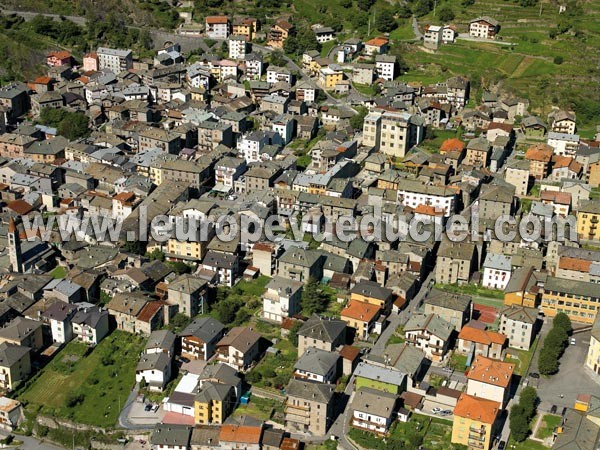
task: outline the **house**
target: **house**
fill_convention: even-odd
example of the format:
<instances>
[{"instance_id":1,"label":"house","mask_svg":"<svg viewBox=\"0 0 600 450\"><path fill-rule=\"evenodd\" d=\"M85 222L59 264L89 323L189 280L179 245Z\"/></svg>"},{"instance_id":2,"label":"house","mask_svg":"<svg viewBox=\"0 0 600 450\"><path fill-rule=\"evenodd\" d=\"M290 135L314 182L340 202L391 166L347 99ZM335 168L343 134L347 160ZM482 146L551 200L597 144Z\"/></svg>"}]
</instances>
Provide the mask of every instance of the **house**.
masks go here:
<instances>
[{"instance_id":1,"label":"house","mask_svg":"<svg viewBox=\"0 0 600 450\"><path fill-rule=\"evenodd\" d=\"M27 378L31 371L30 348L17 345L7 342L2 342L0 345L0 388L6 391L10 391L14 389Z\"/></svg>"},{"instance_id":2,"label":"house","mask_svg":"<svg viewBox=\"0 0 600 450\"><path fill-rule=\"evenodd\" d=\"M435 278L437 283L450 284L463 284L469 282L472 273L477 270L477 249L475 244L467 242L459 242L455 243L448 240L443 240L438 251L435 268Z\"/></svg>"},{"instance_id":3,"label":"house","mask_svg":"<svg viewBox=\"0 0 600 450\"><path fill-rule=\"evenodd\" d=\"M506 406L511 390L511 385L514 368L514 364L478 355L474 359L472 364L467 374L467 389L466 393L475 397L491 400L500 404L501 410Z\"/></svg>"},{"instance_id":4,"label":"house","mask_svg":"<svg viewBox=\"0 0 600 450\"><path fill-rule=\"evenodd\" d=\"M387 345L383 354L378 354L375 352L370 352L365 356L365 360L370 364L382 367L394 369L406 375L407 379L407 386L409 389L418 385L427 371L429 363L424 354L421 350L407 343Z\"/></svg>"},{"instance_id":5,"label":"house","mask_svg":"<svg viewBox=\"0 0 600 450\"><path fill-rule=\"evenodd\" d=\"M571 204L571 194L567 192L562 192L547 190L542 190L540 193L540 199L542 204L547 205L552 207L553 214L564 218L568 216Z\"/></svg>"},{"instance_id":6,"label":"house","mask_svg":"<svg viewBox=\"0 0 600 450\"><path fill-rule=\"evenodd\" d=\"M497 420L500 413L501 406L498 402L476 397L462 393L458 400L453 412L454 416L453 421L451 442L462 445L483 450L487 450L491 449L498 431Z\"/></svg>"},{"instance_id":7,"label":"house","mask_svg":"<svg viewBox=\"0 0 600 450\"><path fill-rule=\"evenodd\" d=\"M351 300L340 313L340 319L344 321L350 327L355 329L355 335L358 339L365 340L369 339L370 335L374 330L375 324L381 313L381 308L372 304L355 300Z\"/></svg>"},{"instance_id":8,"label":"house","mask_svg":"<svg viewBox=\"0 0 600 450\"><path fill-rule=\"evenodd\" d=\"M400 372L394 368L387 367L379 365L375 365L368 362L360 362L357 367L354 373L355 381L355 391L365 388L375 389L379 391L387 392L396 395L406 390L407 384L407 378L406 374Z\"/></svg>"},{"instance_id":9,"label":"house","mask_svg":"<svg viewBox=\"0 0 600 450\"><path fill-rule=\"evenodd\" d=\"M432 289L423 301L424 309L424 314L436 314L454 326L456 330L460 330L471 319L472 311L472 305L471 296L446 292L436 289Z\"/></svg>"},{"instance_id":10,"label":"house","mask_svg":"<svg viewBox=\"0 0 600 450\"><path fill-rule=\"evenodd\" d=\"M254 420L248 424L226 424L221 426L221 430L219 436L220 448L224 450L234 450L238 449L247 450L260 450L261 446L260 446L263 429L263 422Z\"/></svg>"},{"instance_id":11,"label":"house","mask_svg":"<svg viewBox=\"0 0 600 450\"><path fill-rule=\"evenodd\" d=\"M525 154L525 160L529 162L531 168L529 168L531 176L537 180L542 180L549 174L551 161L553 154L553 148L545 144L537 144L528 148Z\"/></svg>"},{"instance_id":12,"label":"house","mask_svg":"<svg viewBox=\"0 0 600 450\"><path fill-rule=\"evenodd\" d=\"M540 325L539 313L537 309L514 305L503 307L499 312L500 318L499 331L509 338L508 347L524 350L529 350L534 340Z\"/></svg>"},{"instance_id":13,"label":"house","mask_svg":"<svg viewBox=\"0 0 600 450\"><path fill-rule=\"evenodd\" d=\"M241 18L239 19L234 19L233 24L233 34L238 35L245 36L249 42L252 40L256 32L259 30L260 24L259 20L255 18Z\"/></svg>"},{"instance_id":14,"label":"house","mask_svg":"<svg viewBox=\"0 0 600 450\"><path fill-rule=\"evenodd\" d=\"M194 399L194 423L203 425L214 424L223 424L234 408L237 403L237 399L234 388L229 385L210 382L204 382L198 391Z\"/></svg>"},{"instance_id":15,"label":"house","mask_svg":"<svg viewBox=\"0 0 600 450\"><path fill-rule=\"evenodd\" d=\"M301 327L297 332L298 338L298 356L300 357L309 347L313 347L319 349L327 351L333 351L339 346L345 344L346 340L346 324L344 321L326 317L322 318L314 314Z\"/></svg>"},{"instance_id":16,"label":"house","mask_svg":"<svg viewBox=\"0 0 600 450\"><path fill-rule=\"evenodd\" d=\"M204 307L207 296L208 287L206 282L190 274L183 274L168 284L168 302L178 306L178 312L188 317L194 317L200 312L204 312Z\"/></svg>"},{"instance_id":17,"label":"house","mask_svg":"<svg viewBox=\"0 0 600 450\"><path fill-rule=\"evenodd\" d=\"M466 155L463 163L467 165L486 168L488 165L491 152L491 145L487 139L483 137L472 139L468 142L467 146Z\"/></svg>"},{"instance_id":18,"label":"house","mask_svg":"<svg viewBox=\"0 0 600 450\"><path fill-rule=\"evenodd\" d=\"M508 306L514 305L535 308L538 306L542 291L543 282L546 277L536 272L532 266L528 266L515 269L505 290L504 299L504 304Z\"/></svg>"},{"instance_id":19,"label":"house","mask_svg":"<svg viewBox=\"0 0 600 450\"><path fill-rule=\"evenodd\" d=\"M325 89L330 90L335 88L344 78L344 73L340 65L334 64L330 64L329 66L321 68L319 71L319 76L318 81L321 86Z\"/></svg>"},{"instance_id":20,"label":"house","mask_svg":"<svg viewBox=\"0 0 600 450\"><path fill-rule=\"evenodd\" d=\"M216 427L211 425L197 425L193 428L190 443L190 450L216 450L221 449L219 439L220 431L220 427Z\"/></svg>"},{"instance_id":21,"label":"house","mask_svg":"<svg viewBox=\"0 0 600 450\"><path fill-rule=\"evenodd\" d=\"M519 196L525 196L528 192L530 176L530 162L526 160L513 160L508 163L504 175L504 180L515 187L515 194Z\"/></svg>"},{"instance_id":22,"label":"house","mask_svg":"<svg viewBox=\"0 0 600 450\"><path fill-rule=\"evenodd\" d=\"M596 376L600 375L600 314L597 314L597 316L592 327L590 341L588 350L585 362L586 367L592 371L596 374Z\"/></svg>"},{"instance_id":23,"label":"house","mask_svg":"<svg viewBox=\"0 0 600 450\"><path fill-rule=\"evenodd\" d=\"M156 353L144 353L141 357L136 368L136 382L139 383L146 384L149 390L154 391L162 392L171 378L171 368L172 362L171 357L166 353L158 352Z\"/></svg>"},{"instance_id":24,"label":"house","mask_svg":"<svg viewBox=\"0 0 600 450\"><path fill-rule=\"evenodd\" d=\"M208 317L201 317L195 319L178 334L181 339L181 349L182 355L191 359L198 359L208 361L215 352L216 346L223 336L225 331L225 326L215 319Z\"/></svg>"},{"instance_id":25,"label":"house","mask_svg":"<svg viewBox=\"0 0 600 450\"><path fill-rule=\"evenodd\" d=\"M551 123L551 131L558 133L562 133L574 135L576 130L576 117L574 111L568 111L560 110L551 115L552 122Z\"/></svg>"},{"instance_id":26,"label":"house","mask_svg":"<svg viewBox=\"0 0 600 450\"><path fill-rule=\"evenodd\" d=\"M572 157L553 155L551 163L551 172L548 177L548 181L559 182L565 179L579 179L583 171L583 166Z\"/></svg>"},{"instance_id":27,"label":"house","mask_svg":"<svg viewBox=\"0 0 600 450\"><path fill-rule=\"evenodd\" d=\"M452 324L446 321L436 314L413 314L409 319L404 328L404 335L406 340L409 344L421 349L430 360L438 362L443 360L451 342L455 328Z\"/></svg>"},{"instance_id":28,"label":"house","mask_svg":"<svg viewBox=\"0 0 600 450\"><path fill-rule=\"evenodd\" d=\"M473 327L468 324L459 331L458 338L457 351L464 354L470 354L483 356L496 359L502 359L502 353L508 338L503 334Z\"/></svg>"},{"instance_id":29,"label":"house","mask_svg":"<svg viewBox=\"0 0 600 450\"><path fill-rule=\"evenodd\" d=\"M520 127L525 136L529 138L543 138L546 134L547 130L547 126L541 119L536 116L529 116L522 119Z\"/></svg>"},{"instance_id":30,"label":"house","mask_svg":"<svg viewBox=\"0 0 600 450\"><path fill-rule=\"evenodd\" d=\"M113 296L112 300L107 305L107 309L110 315L114 317L118 329L132 333L136 333L135 322L137 317L149 300L148 296L145 295L140 292L135 292L137 293L127 295L119 293Z\"/></svg>"},{"instance_id":31,"label":"house","mask_svg":"<svg viewBox=\"0 0 600 450\"><path fill-rule=\"evenodd\" d=\"M482 186L480 190L479 201L479 209L480 219L486 219L495 220L502 216L510 216L514 211L515 204L514 195L516 190L514 186L505 184L488 184Z\"/></svg>"},{"instance_id":32,"label":"house","mask_svg":"<svg viewBox=\"0 0 600 450\"><path fill-rule=\"evenodd\" d=\"M67 51L56 51L48 54L46 58L46 62L48 66L53 67L59 67L64 65L68 65L70 66L72 58L71 53Z\"/></svg>"},{"instance_id":33,"label":"house","mask_svg":"<svg viewBox=\"0 0 600 450\"><path fill-rule=\"evenodd\" d=\"M554 154L561 156L576 156L580 143L580 136L575 134L558 133L554 132L549 132L547 138L547 144L554 149Z\"/></svg>"},{"instance_id":34,"label":"house","mask_svg":"<svg viewBox=\"0 0 600 450\"><path fill-rule=\"evenodd\" d=\"M238 35L232 35L228 40L229 59L238 60L244 60L248 49L247 37Z\"/></svg>"},{"instance_id":35,"label":"house","mask_svg":"<svg viewBox=\"0 0 600 450\"><path fill-rule=\"evenodd\" d=\"M59 301L50 306L42 315L44 321L50 324L52 338L53 342L61 344L68 342L73 338L73 333L71 320L77 311L77 306L75 305Z\"/></svg>"},{"instance_id":36,"label":"house","mask_svg":"<svg viewBox=\"0 0 600 450\"><path fill-rule=\"evenodd\" d=\"M322 44L326 42L328 42L334 39L335 39L335 31L333 28L329 27L317 27L319 28L314 28L313 30L316 36L317 41Z\"/></svg>"},{"instance_id":37,"label":"house","mask_svg":"<svg viewBox=\"0 0 600 450\"><path fill-rule=\"evenodd\" d=\"M473 19L469 23L469 35L472 37L484 39L495 39L496 35L500 28L498 21L490 17L484 16Z\"/></svg>"},{"instance_id":38,"label":"house","mask_svg":"<svg viewBox=\"0 0 600 450\"><path fill-rule=\"evenodd\" d=\"M223 363L207 364L198 377L198 386L202 387L206 381L216 384L228 385L233 387L236 395L236 401L242 396L242 379L237 375L237 371L233 368Z\"/></svg>"},{"instance_id":39,"label":"house","mask_svg":"<svg viewBox=\"0 0 600 450\"><path fill-rule=\"evenodd\" d=\"M76 339L87 344L96 345L109 333L109 312L102 308L95 306L86 306L75 313L71 321L73 333Z\"/></svg>"},{"instance_id":40,"label":"house","mask_svg":"<svg viewBox=\"0 0 600 450\"><path fill-rule=\"evenodd\" d=\"M385 38L381 37L376 37L364 43L364 51L365 55L369 56L378 55L382 55L388 52L389 48L389 40Z\"/></svg>"},{"instance_id":41,"label":"house","mask_svg":"<svg viewBox=\"0 0 600 450\"><path fill-rule=\"evenodd\" d=\"M544 285L541 303L541 309L546 316L553 317L560 311L568 315L571 321L589 324L593 324L596 317L596 311L591 308L595 308L600 298L597 288L597 283L593 283L575 280L569 280L548 276ZM577 298L577 302L572 300Z\"/></svg>"},{"instance_id":42,"label":"house","mask_svg":"<svg viewBox=\"0 0 600 450\"><path fill-rule=\"evenodd\" d=\"M133 68L133 52L129 49L115 49L103 47L98 47L96 54L98 61L98 70L108 69L115 74L121 73L122 71L126 71Z\"/></svg>"},{"instance_id":43,"label":"house","mask_svg":"<svg viewBox=\"0 0 600 450\"><path fill-rule=\"evenodd\" d=\"M367 303L378 307L383 310L390 310L392 299L392 291L373 281L359 281L350 291L350 300Z\"/></svg>"},{"instance_id":44,"label":"house","mask_svg":"<svg viewBox=\"0 0 600 450\"><path fill-rule=\"evenodd\" d=\"M263 318L281 323L284 318L293 316L300 312L300 304L302 289L302 282L291 280L276 276L271 279L267 285L265 291L262 296L263 304Z\"/></svg>"},{"instance_id":45,"label":"house","mask_svg":"<svg viewBox=\"0 0 600 450\"><path fill-rule=\"evenodd\" d=\"M340 358L339 354L335 352L331 352L311 347L306 350L298 359L294 367L294 371L293 375L296 379L324 383L334 384L339 375L340 363Z\"/></svg>"},{"instance_id":46,"label":"house","mask_svg":"<svg viewBox=\"0 0 600 450\"><path fill-rule=\"evenodd\" d=\"M207 37L211 39L219 40L223 40L228 38L230 30L230 24L229 20L227 16L207 16L205 19L205 32Z\"/></svg>"},{"instance_id":47,"label":"house","mask_svg":"<svg viewBox=\"0 0 600 450\"><path fill-rule=\"evenodd\" d=\"M397 395L369 388L362 388L357 390L350 406L353 411L351 425L357 429L374 433L380 436L385 436L394 420L398 401Z\"/></svg>"},{"instance_id":48,"label":"house","mask_svg":"<svg viewBox=\"0 0 600 450\"><path fill-rule=\"evenodd\" d=\"M393 81L395 78L396 56L392 55L376 55L375 60L375 64L378 77L388 81Z\"/></svg>"},{"instance_id":49,"label":"house","mask_svg":"<svg viewBox=\"0 0 600 450\"><path fill-rule=\"evenodd\" d=\"M43 334L42 330L43 326L42 322L22 317L16 317L11 321L0 329L0 343L8 343L24 347L28 347L34 352L38 352L43 348L44 344Z\"/></svg>"},{"instance_id":50,"label":"house","mask_svg":"<svg viewBox=\"0 0 600 450\"><path fill-rule=\"evenodd\" d=\"M274 48L283 48L283 44L287 38L295 32L294 27L288 22L284 20L278 20L270 29L268 33L267 41L267 45Z\"/></svg>"},{"instance_id":51,"label":"house","mask_svg":"<svg viewBox=\"0 0 600 450\"><path fill-rule=\"evenodd\" d=\"M310 433L316 436L324 436L332 423L334 407L333 403L334 395L334 387L328 384L308 382L299 380L292 378L285 389L286 395L284 412L285 416L285 426L287 430L305 433Z\"/></svg>"},{"instance_id":52,"label":"house","mask_svg":"<svg viewBox=\"0 0 600 450\"><path fill-rule=\"evenodd\" d=\"M193 427L186 425L179 425L173 424L159 423L155 425L149 442L152 447L152 450L188 450Z\"/></svg>"},{"instance_id":53,"label":"house","mask_svg":"<svg viewBox=\"0 0 600 450\"><path fill-rule=\"evenodd\" d=\"M580 239L594 240L598 240L600 237L597 231L600 218L600 206L597 201L591 200L581 202L577 210L577 233Z\"/></svg>"},{"instance_id":54,"label":"house","mask_svg":"<svg viewBox=\"0 0 600 450\"><path fill-rule=\"evenodd\" d=\"M216 345L217 360L232 367L241 372L247 369L257 360L260 355L261 350L260 345L261 335L246 327L233 327Z\"/></svg>"},{"instance_id":55,"label":"house","mask_svg":"<svg viewBox=\"0 0 600 450\"><path fill-rule=\"evenodd\" d=\"M457 34L457 30L456 26L452 25L445 25L442 29L442 42L445 44L453 43L456 39Z\"/></svg>"},{"instance_id":56,"label":"house","mask_svg":"<svg viewBox=\"0 0 600 450\"><path fill-rule=\"evenodd\" d=\"M278 271L277 274L282 277L303 282L313 279L321 279L324 261L323 255L315 250L305 249L293 246L286 250L279 259Z\"/></svg>"},{"instance_id":57,"label":"house","mask_svg":"<svg viewBox=\"0 0 600 450\"><path fill-rule=\"evenodd\" d=\"M15 428L22 422L24 418L22 405L19 401L3 396L0 399L0 427L2 427L9 430L9 431Z\"/></svg>"},{"instance_id":58,"label":"house","mask_svg":"<svg viewBox=\"0 0 600 450\"><path fill-rule=\"evenodd\" d=\"M511 256L502 254L488 253L483 264L483 273L482 286L487 288L504 290L508 284L511 276L512 271Z\"/></svg>"},{"instance_id":59,"label":"house","mask_svg":"<svg viewBox=\"0 0 600 450\"><path fill-rule=\"evenodd\" d=\"M437 49L440 45L442 41L442 27L434 25L427 25L425 28L424 37L423 41L426 48Z\"/></svg>"},{"instance_id":60,"label":"house","mask_svg":"<svg viewBox=\"0 0 600 450\"><path fill-rule=\"evenodd\" d=\"M217 283L225 286L232 287L235 283L235 281L239 273L239 259L237 255L219 252L210 249L203 260L202 265L203 269L216 273Z\"/></svg>"}]
</instances>

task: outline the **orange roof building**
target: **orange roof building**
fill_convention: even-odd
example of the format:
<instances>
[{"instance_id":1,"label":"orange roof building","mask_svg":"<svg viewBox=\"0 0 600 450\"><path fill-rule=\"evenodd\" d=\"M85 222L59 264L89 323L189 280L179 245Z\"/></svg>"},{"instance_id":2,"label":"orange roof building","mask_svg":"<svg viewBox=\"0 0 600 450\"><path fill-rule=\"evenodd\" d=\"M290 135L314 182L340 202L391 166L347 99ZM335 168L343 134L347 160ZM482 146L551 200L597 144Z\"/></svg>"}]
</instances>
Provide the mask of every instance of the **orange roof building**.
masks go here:
<instances>
[{"instance_id":1,"label":"orange roof building","mask_svg":"<svg viewBox=\"0 0 600 450\"><path fill-rule=\"evenodd\" d=\"M454 418L452 432L451 442L474 448L485 450L489 450L493 443L494 437L497 433L496 426L496 422L502 406L497 402L477 397L462 393L458 400L454 410Z\"/></svg>"},{"instance_id":2,"label":"orange roof building","mask_svg":"<svg viewBox=\"0 0 600 450\"><path fill-rule=\"evenodd\" d=\"M252 426L228 425L222 425L218 440L222 443L251 444L259 445L262 434L262 427Z\"/></svg>"},{"instance_id":3,"label":"orange roof building","mask_svg":"<svg viewBox=\"0 0 600 450\"><path fill-rule=\"evenodd\" d=\"M492 424L494 423L500 411L500 404L496 402L462 393L458 400L454 410L454 415L460 417L479 421L483 423Z\"/></svg>"},{"instance_id":4,"label":"orange roof building","mask_svg":"<svg viewBox=\"0 0 600 450\"><path fill-rule=\"evenodd\" d=\"M389 42L389 40L385 38L379 37L377 37L365 42L366 47L367 46L380 47L387 45Z\"/></svg>"},{"instance_id":5,"label":"orange roof building","mask_svg":"<svg viewBox=\"0 0 600 450\"><path fill-rule=\"evenodd\" d=\"M546 144L535 144L527 149L525 156L525 160L536 161L548 162L551 160L553 153L553 148Z\"/></svg>"},{"instance_id":6,"label":"orange roof building","mask_svg":"<svg viewBox=\"0 0 600 450\"><path fill-rule=\"evenodd\" d=\"M461 330L458 336L458 351L462 353L469 353L474 346L475 348L475 354L493 358L501 358L503 350L507 341L507 337L503 334L473 327L466 325Z\"/></svg>"},{"instance_id":7,"label":"orange roof building","mask_svg":"<svg viewBox=\"0 0 600 450\"><path fill-rule=\"evenodd\" d=\"M378 306L356 300L351 300L344 309L340 312L340 319L347 323L347 325L356 329L356 336L360 339L366 339L369 335L375 322L379 316L381 308Z\"/></svg>"},{"instance_id":8,"label":"orange roof building","mask_svg":"<svg viewBox=\"0 0 600 450\"><path fill-rule=\"evenodd\" d=\"M464 151L465 147L465 143L457 138L452 138L444 141L440 147L440 153L443 154L455 151L460 152Z\"/></svg>"},{"instance_id":9,"label":"orange roof building","mask_svg":"<svg viewBox=\"0 0 600 450\"><path fill-rule=\"evenodd\" d=\"M504 407L508 401L508 397L515 367L514 364L486 357L480 355L476 356L467 374L467 394L472 395L494 401L500 403Z\"/></svg>"},{"instance_id":10,"label":"orange roof building","mask_svg":"<svg viewBox=\"0 0 600 450\"><path fill-rule=\"evenodd\" d=\"M227 16L207 16L205 20L206 24L226 24L230 21L229 20Z\"/></svg>"}]
</instances>

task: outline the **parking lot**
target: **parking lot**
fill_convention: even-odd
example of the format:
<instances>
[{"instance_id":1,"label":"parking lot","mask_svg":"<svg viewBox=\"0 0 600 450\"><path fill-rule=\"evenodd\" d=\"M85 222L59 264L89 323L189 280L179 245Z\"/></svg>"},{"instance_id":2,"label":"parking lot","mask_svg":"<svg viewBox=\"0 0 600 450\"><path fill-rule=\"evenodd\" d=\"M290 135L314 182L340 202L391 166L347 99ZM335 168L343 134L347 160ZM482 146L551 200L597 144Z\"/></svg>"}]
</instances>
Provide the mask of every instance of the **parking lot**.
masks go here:
<instances>
[{"instance_id":1,"label":"parking lot","mask_svg":"<svg viewBox=\"0 0 600 450\"><path fill-rule=\"evenodd\" d=\"M157 423L161 422L165 414L165 412L161 404L156 412L151 410L146 412L145 407L146 404L136 401L133 402L129 411L128 418L129 422L136 425L153 425Z\"/></svg>"}]
</instances>

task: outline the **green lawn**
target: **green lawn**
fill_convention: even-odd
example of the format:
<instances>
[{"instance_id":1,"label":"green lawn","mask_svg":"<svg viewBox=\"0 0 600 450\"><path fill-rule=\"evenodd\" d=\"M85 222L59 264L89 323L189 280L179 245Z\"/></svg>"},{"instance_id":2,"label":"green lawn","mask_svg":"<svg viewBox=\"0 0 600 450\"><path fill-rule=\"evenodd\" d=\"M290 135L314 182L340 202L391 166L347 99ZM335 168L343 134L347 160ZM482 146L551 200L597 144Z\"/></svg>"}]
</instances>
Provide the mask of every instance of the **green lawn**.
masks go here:
<instances>
[{"instance_id":1,"label":"green lawn","mask_svg":"<svg viewBox=\"0 0 600 450\"><path fill-rule=\"evenodd\" d=\"M514 450L548 450L548 448L539 442L528 439L522 442L518 443L511 439L506 446L507 449Z\"/></svg>"},{"instance_id":2,"label":"green lawn","mask_svg":"<svg viewBox=\"0 0 600 450\"><path fill-rule=\"evenodd\" d=\"M284 407L283 403L272 399L251 396L248 405L239 405L233 413L233 417L244 415L251 416L264 421L271 420L275 418L274 416L281 415Z\"/></svg>"},{"instance_id":3,"label":"green lawn","mask_svg":"<svg viewBox=\"0 0 600 450\"><path fill-rule=\"evenodd\" d=\"M64 279L67 274L67 269L62 266L58 266L50 272L50 274L53 278L58 279Z\"/></svg>"},{"instance_id":4,"label":"green lawn","mask_svg":"<svg viewBox=\"0 0 600 450\"><path fill-rule=\"evenodd\" d=\"M504 361L510 362L515 364L515 375L523 375L528 368L534 353L536 347L537 337L529 351L517 349L509 348L507 351L507 356ZM508 356L512 356L509 358Z\"/></svg>"},{"instance_id":5,"label":"green lawn","mask_svg":"<svg viewBox=\"0 0 600 450\"><path fill-rule=\"evenodd\" d=\"M562 421L562 417L555 415L548 414L543 416L542 420L535 436L540 439L544 439L552 436L554 431L555 427L560 426Z\"/></svg>"},{"instance_id":6,"label":"green lawn","mask_svg":"<svg viewBox=\"0 0 600 450\"><path fill-rule=\"evenodd\" d=\"M18 398L22 401L41 406L41 413L71 419L77 422L108 428L115 426L119 413L119 400L123 406L135 382L135 369L145 341L142 337L119 331L115 331L92 350L84 344L72 341L28 384Z\"/></svg>"},{"instance_id":7,"label":"green lawn","mask_svg":"<svg viewBox=\"0 0 600 450\"><path fill-rule=\"evenodd\" d=\"M449 364L449 366L458 371L464 372L466 369L467 360L467 356L455 352L450 359Z\"/></svg>"},{"instance_id":8,"label":"green lawn","mask_svg":"<svg viewBox=\"0 0 600 450\"><path fill-rule=\"evenodd\" d=\"M482 287L478 285L472 284L457 285L453 284L435 284L435 288L439 289L446 292L456 293L488 298L494 299L498 299L503 300L504 296L504 291L497 289L490 289Z\"/></svg>"},{"instance_id":9,"label":"green lawn","mask_svg":"<svg viewBox=\"0 0 600 450\"><path fill-rule=\"evenodd\" d=\"M415 36L410 19L404 19L399 22L399 26L394 30L390 33L390 38L392 41L409 40L414 40Z\"/></svg>"},{"instance_id":10,"label":"green lawn","mask_svg":"<svg viewBox=\"0 0 600 450\"><path fill-rule=\"evenodd\" d=\"M297 348L288 340L280 340L273 346L281 351L277 355L267 354L250 372L246 378L249 383L260 388L275 389L286 386L293 374L293 367L297 359Z\"/></svg>"},{"instance_id":11,"label":"green lawn","mask_svg":"<svg viewBox=\"0 0 600 450\"><path fill-rule=\"evenodd\" d=\"M249 281L243 280L233 287L233 293L239 293L245 295L259 297L263 294L266 286L270 280L270 278L262 275L257 278L253 280Z\"/></svg>"}]
</instances>

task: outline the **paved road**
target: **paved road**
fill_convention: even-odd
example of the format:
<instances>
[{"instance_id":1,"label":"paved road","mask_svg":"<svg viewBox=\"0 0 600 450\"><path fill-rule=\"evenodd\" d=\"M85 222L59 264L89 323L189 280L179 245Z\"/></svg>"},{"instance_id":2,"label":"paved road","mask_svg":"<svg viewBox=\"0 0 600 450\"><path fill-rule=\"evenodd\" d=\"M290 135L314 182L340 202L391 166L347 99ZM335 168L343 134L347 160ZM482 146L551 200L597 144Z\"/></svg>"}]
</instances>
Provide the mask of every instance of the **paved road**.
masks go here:
<instances>
[{"instance_id":1,"label":"paved road","mask_svg":"<svg viewBox=\"0 0 600 450\"><path fill-rule=\"evenodd\" d=\"M130 421L129 417L131 413L132 406L135 404L138 393L139 388L137 382L135 386L131 391L122 409L118 419L119 426L127 430L141 430L139 431L149 430L154 428L154 424L137 424Z\"/></svg>"},{"instance_id":2,"label":"paved road","mask_svg":"<svg viewBox=\"0 0 600 450\"><path fill-rule=\"evenodd\" d=\"M79 16L63 16L56 14L21 11L9 10L0 5L2 15L10 15L15 14L24 18L27 22L39 15L52 18L58 21L63 17L81 26L86 26L86 18Z\"/></svg>"},{"instance_id":3,"label":"paved road","mask_svg":"<svg viewBox=\"0 0 600 450\"><path fill-rule=\"evenodd\" d=\"M15 439L23 442L23 444L15 447L14 446L15 450L21 450L19 449L28 450L60 450L64 449L64 447L38 439L34 437L30 436L15 435Z\"/></svg>"},{"instance_id":4,"label":"paved road","mask_svg":"<svg viewBox=\"0 0 600 450\"><path fill-rule=\"evenodd\" d=\"M419 40L423 38L424 36L422 32L420 31L416 17L413 16L412 19L412 25L413 31L415 35L415 39Z\"/></svg>"},{"instance_id":5,"label":"paved road","mask_svg":"<svg viewBox=\"0 0 600 450\"><path fill-rule=\"evenodd\" d=\"M486 43L490 44L495 44L503 46L509 46L516 45L516 43L510 42L494 39L485 39L473 37L467 34L466 34L461 33L457 35L457 39L462 40L474 42Z\"/></svg>"}]
</instances>

